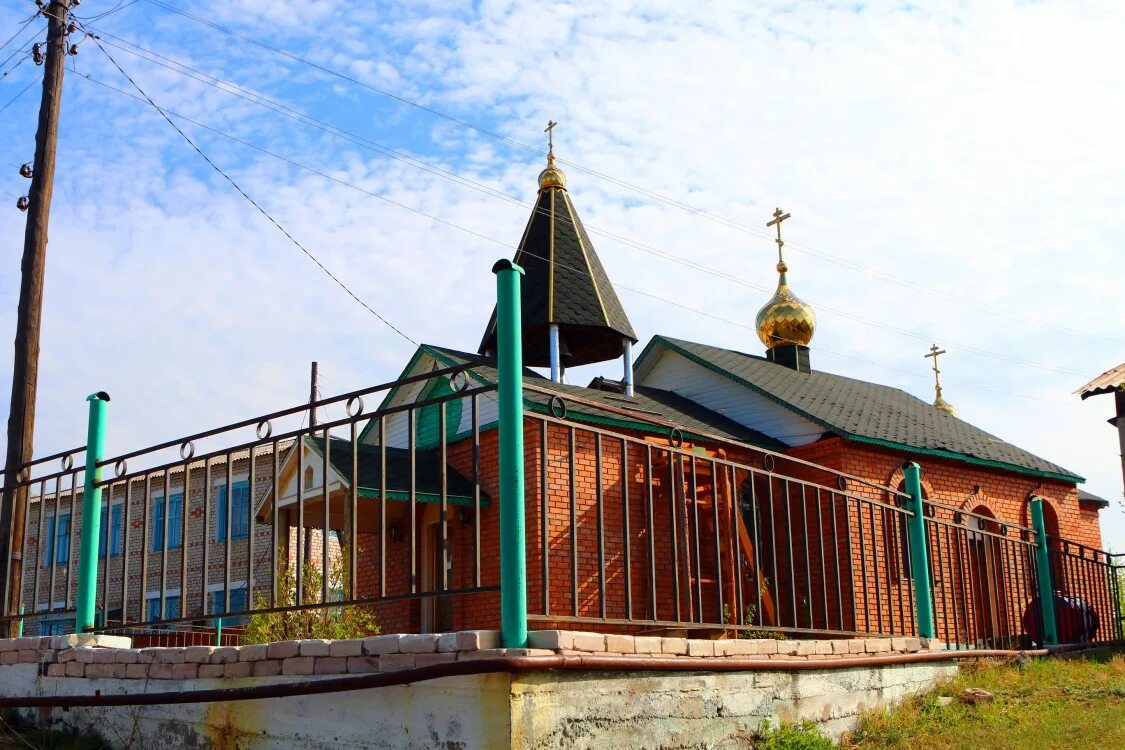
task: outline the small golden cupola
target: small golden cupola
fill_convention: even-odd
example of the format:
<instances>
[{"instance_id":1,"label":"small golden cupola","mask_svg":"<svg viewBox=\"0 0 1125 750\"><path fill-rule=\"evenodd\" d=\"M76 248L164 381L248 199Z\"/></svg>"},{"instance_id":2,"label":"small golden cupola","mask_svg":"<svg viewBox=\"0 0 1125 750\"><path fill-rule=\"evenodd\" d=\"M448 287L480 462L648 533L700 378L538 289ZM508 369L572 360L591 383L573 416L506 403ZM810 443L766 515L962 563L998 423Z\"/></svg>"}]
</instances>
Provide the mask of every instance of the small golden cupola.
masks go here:
<instances>
[{"instance_id":1,"label":"small golden cupola","mask_svg":"<svg viewBox=\"0 0 1125 750\"><path fill-rule=\"evenodd\" d=\"M767 359L802 372L810 372L809 355L809 344L815 332L816 317L811 307L796 296L790 289L787 279L788 268L784 260L783 251L784 242L781 235L781 223L792 215L777 208L766 227L777 227L778 262L776 268L779 274L778 286L774 295L759 311L756 318L756 327L760 339L767 348Z\"/></svg>"},{"instance_id":2,"label":"small golden cupola","mask_svg":"<svg viewBox=\"0 0 1125 750\"><path fill-rule=\"evenodd\" d=\"M938 366L938 359L939 355L947 353L945 349L940 349L935 343L924 357L933 359L933 370L935 374L935 396L934 407L939 410L953 417L957 417L957 411L955 407L943 398L940 380L940 370Z\"/></svg>"}]
</instances>

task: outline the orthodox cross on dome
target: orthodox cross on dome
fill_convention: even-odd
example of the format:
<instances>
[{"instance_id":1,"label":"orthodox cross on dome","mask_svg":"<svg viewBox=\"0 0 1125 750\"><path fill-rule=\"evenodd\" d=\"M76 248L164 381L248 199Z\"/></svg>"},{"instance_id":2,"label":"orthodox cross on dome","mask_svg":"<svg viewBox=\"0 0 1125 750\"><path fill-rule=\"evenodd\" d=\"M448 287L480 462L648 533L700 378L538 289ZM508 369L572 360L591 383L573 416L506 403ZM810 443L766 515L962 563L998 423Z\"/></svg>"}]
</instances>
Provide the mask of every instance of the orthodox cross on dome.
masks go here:
<instances>
[{"instance_id":1,"label":"orthodox cross on dome","mask_svg":"<svg viewBox=\"0 0 1125 750\"><path fill-rule=\"evenodd\" d=\"M548 157L553 157L553 129L559 124L555 121L549 120L547 127L544 130L548 135L549 146Z\"/></svg>"},{"instance_id":2,"label":"orthodox cross on dome","mask_svg":"<svg viewBox=\"0 0 1125 750\"><path fill-rule=\"evenodd\" d=\"M947 353L945 349L940 349L936 343L931 346L928 354L924 354L924 358L933 358L933 364L932 368L935 374L935 399L934 406L941 410L956 417L956 409L944 399L942 395L942 388L940 382L940 371L938 363L938 357L943 354Z\"/></svg>"},{"instance_id":3,"label":"orthodox cross on dome","mask_svg":"<svg viewBox=\"0 0 1125 750\"><path fill-rule=\"evenodd\" d=\"M782 222L792 217L790 213L783 213L782 209L776 208L772 215L773 219L767 223L767 227L777 226L777 238L775 241L778 246L778 252L779 256L778 267L779 272L786 270L783 255L783 250L784 242L782 238Z\"/></svg>"}]
</instances>

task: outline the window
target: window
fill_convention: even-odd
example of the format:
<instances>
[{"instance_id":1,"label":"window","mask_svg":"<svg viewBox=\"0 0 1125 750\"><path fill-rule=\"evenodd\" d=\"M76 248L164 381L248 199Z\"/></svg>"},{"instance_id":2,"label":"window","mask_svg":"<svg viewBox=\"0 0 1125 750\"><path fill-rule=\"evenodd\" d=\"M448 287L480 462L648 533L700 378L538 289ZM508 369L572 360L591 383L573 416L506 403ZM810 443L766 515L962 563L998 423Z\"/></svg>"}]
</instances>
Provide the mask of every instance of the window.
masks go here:
<instances>
[{"instance_id":1,"label":"window","mask_svg":"<svg viewBox=\"0 0 1125 750\"><path fill-rule=\"evenodd\" d=\"M67 634L71 630L71 626L74 621L72 616L62 615L59 616L44 617L39 620L39 636L51 636Z\"/></svg>"},{"instance_id":2,"label":"window","mask_svg":"<svg viewBox=\"0 0 1125 750\"><path fill-rule=\"evenodd\" d=\"M170 498L168 518L168 549L179 548L182 544L182 526L183 498L182 494L172 494ZM151 551L156 552L162 551L163 547L164 511L164 496L157 496L152 520Z\"/></svg>"},{"instance_id":3,"label":"window","mask_svg":"<svg viewBox=\"0 0 1125 750\"><path fill-rule=\"evenodd\" d=\"M908 517L904 512L884 511L884 536L888 557L888 566L892 580L899 581L909 580L912 575L912 568L910 546ZM899 483L898 492L905 494L906 490L905 480ZM900 500L900 496L892 496L890 503L898 505ZM928 500L925 489L922 488L923 501Z\"/></svg>"},{"instance_id":4,"label":"window","mask_svg":"<svg viewBox=\"0 0 1125 750\"><path fill-rule=\"evenodd\" d=\"M247 590L244 583L239 587L233 588L230 595L230 612L242 612L247 610ZM215 615L223 615L227 610L225 606L225 589L220 589L211 592L212 601L211 612ZM235 626L244 624L246 617L234 617L232 618L224 618L224 624Z\"/></svg>"},{"instance_id":5,"label":"window","mask_svg":"<svg viewBox=\"0 0 1125 750\"><path fill-rule=\"evenodd\" d=\"M101 513L99 548L98 557L105 558L107 538L110 539L110 555L119 556L122 552L123 529L122 520L123 505L117 504L112 507L112 512L109 516L109 520L107 524L107 509L103 506Z\"/></svg>"},{"instance_id":6,"label":"window","mask_svg":"<svg viewBox=\"0 0 1125 750\"><path fill-rule=\"evenodd\" d=\"M249 485L247 481L240 481L231 484L231 539L244 539L248 537L249 515ZM217 488L217 502L216 541L222 542L226 541L227 501L227 488L225 484Z\"/></svg>"},{"instance_id":7,"label":"window","mask_svg":"<svg viewBox=\"0 0 1125 750\"><path fill-rule=\"evenodd\" d=\"M178 594L165 594L165 610L163 618L160 615L160 598L159 594L149 594L146 601L146 621L150 622L162 619L175 619L180 618L180 596Z\"/></svg>"},{"instance_id":8,"label":"window","mask_svg":"<svg viewBox=\"0 0 1125 750\"><path fill-rule=\"evenodd\" d=\"M42 537L45 542L42 558L42 566L46 567L55 564L65 564L69 562L70 542L70 514L59 516L56 524L56 518L52 516L45 519Z\"/></svg>"}]
</instances>

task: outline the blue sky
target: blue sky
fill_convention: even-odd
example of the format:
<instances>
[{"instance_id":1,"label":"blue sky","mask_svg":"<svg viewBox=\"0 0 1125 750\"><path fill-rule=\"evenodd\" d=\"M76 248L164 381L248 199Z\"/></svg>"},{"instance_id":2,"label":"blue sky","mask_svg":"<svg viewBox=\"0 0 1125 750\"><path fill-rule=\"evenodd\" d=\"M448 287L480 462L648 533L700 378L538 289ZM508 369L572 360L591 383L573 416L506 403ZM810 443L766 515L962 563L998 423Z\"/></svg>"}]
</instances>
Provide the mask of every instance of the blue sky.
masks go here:
<instances>
[{"instance_id":1,"label":"blue sky","mask_svg":"<svg viewBox=\"0 0 1125 750\"><path fill-rule=\"evenodd\" d=\"M1107 543L1125 549L1125 513L1110 398L1080 402L1071 391L1125 358L1125 307L1120 303L1125 154L1116 144L1125 126L1118 30L1125 10L1114 2L756 3L597 2L350 3L334 0L138 1L90 24L115 59L159 105L328 176L322 176L177 119L186 134L367 302L417 340L473 350L492 307L492 261L511 254L526 220L550 117L574 200L643 342L656 332L759 353L752 318L775 284L775 250L763 225L777 204L794 213L787 230L791 284L820 314L812 355L817 368L893 385L930 400L929 343L944 345L945 394L967 420L1090 478L1087 488L1115 503L1103 516ZM307 394L308 361L319 360L326 392L337 393L395 377L414 349L344 294L202 160L150 106L99 84L136 93L91 40L84 40L66 82L46 290L37 449L41 454L83 442L85 393L102 388L112 393L111 450L122 451L298 402ZM0 114L0 205L12 206L27 184L15 171L32 153L38 93L35 87ZM143 58L142 47L354 134L339 138ZM17 269L24 219L13 207L0 212L0 268ZM160 5L179 8L353 78L350 82L202 25ZM19 274L0 272L0 331L13 331ZM1 1L0 42L32 13L32 2ZM40 72L27 61L0 80L0 107ZM78 15L91 20L118 2L85 0ZM449 116L440 117L372 90L388 91ZM619 369L612 363L573 374L576 381ZM36 33L37 22L0 53L0 60ZM0 392L9 392L10 364L0 359ZM381 147L430 166L388 157Z\"/></svg>"}]
</instances>

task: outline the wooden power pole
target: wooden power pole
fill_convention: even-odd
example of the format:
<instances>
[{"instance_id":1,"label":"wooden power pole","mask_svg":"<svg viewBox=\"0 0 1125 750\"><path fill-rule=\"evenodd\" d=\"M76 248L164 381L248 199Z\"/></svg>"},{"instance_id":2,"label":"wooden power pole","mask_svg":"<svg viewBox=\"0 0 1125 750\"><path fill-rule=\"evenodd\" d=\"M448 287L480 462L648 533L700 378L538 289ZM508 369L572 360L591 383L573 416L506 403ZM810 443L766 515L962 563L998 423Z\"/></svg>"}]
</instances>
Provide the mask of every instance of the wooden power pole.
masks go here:
<instances>
[{"instance_id":1,"label":"wooden power pole","mask_svg":"<svg viewBox=\"0 0 1125 750\"><path fill-rule=\"evenodd\" d=\"M14 488L20 468L32 460L41 319L49 216L52 196L59 118L67 44L68 3L63 0L52 0L43 12L48 20L48 29L42 93L28 206L21 271L21 283L18 307L10 410L7 431L7 445L3 484L6 489L0 505L0 557L6 568L2 583L3 614L13 615L18 613L22 575L20 541L23 537L28 493L26 487Z\"/></svg>"}]
</instances>

